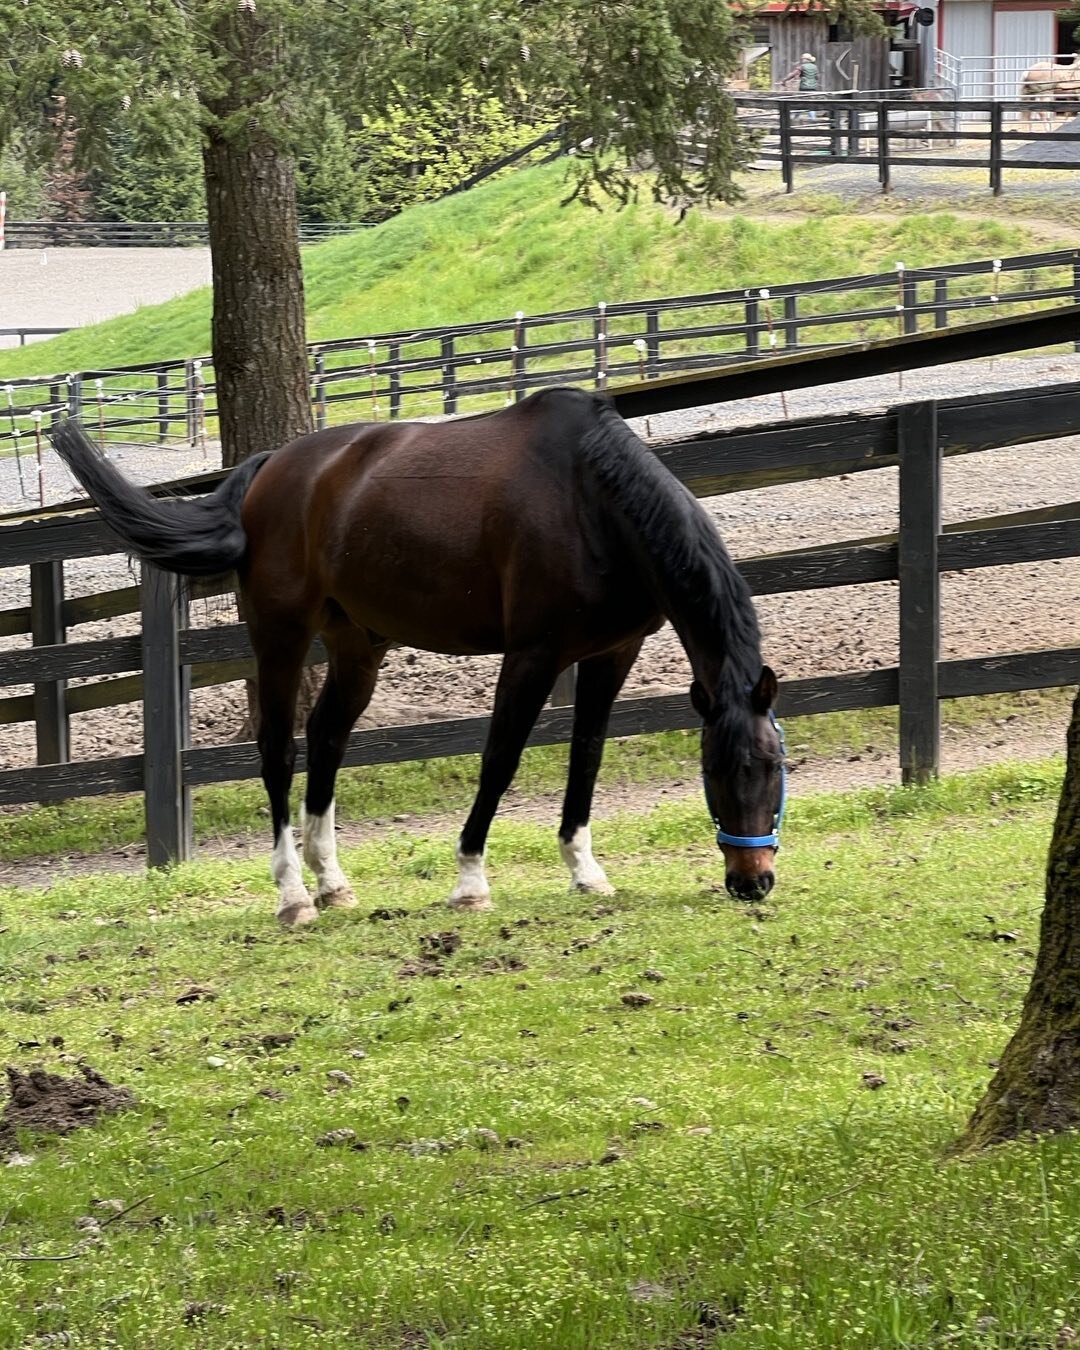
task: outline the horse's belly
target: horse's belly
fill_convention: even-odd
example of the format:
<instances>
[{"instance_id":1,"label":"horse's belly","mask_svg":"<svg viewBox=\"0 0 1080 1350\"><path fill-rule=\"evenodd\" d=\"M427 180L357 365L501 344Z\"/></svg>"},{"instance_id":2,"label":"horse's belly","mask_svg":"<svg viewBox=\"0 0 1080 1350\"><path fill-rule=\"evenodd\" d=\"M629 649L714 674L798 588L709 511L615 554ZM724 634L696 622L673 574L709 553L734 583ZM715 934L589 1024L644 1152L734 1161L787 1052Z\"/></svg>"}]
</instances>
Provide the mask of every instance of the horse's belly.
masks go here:
<instances>
[{"instance_id":1,"label":"horse's belly","mask_svg":"<svg viewBox=\"0 0 1080 1350\"><path fill-rule=\"evenodd\" d=\"M353 622L405 646L454 654L479 654L502 650L505 641L502 611L496 577L475 568L462 577L443 569L415 569L393 556L375 565L344 561L328 590Z\"/></svg>"}]
</instances>

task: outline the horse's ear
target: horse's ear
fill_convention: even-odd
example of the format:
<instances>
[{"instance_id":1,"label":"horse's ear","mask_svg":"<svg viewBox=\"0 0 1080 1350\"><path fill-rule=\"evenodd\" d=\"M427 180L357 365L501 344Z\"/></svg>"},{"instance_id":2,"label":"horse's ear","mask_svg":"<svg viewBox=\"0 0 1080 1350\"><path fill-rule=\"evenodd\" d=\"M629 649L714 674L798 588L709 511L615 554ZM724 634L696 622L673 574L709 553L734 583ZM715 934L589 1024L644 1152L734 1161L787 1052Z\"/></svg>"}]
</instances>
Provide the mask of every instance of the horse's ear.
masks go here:
<instances>
[{"instance_id":1,"label":"horse's ear","mask_svg":"<svg viewBox=\"0 0 1080 1350\"><path fill-rule=\"evenodd\" d=\"M778 692L778 679L770 667L764 666L758 681L751 692L751 705L755 713L762 714L767 712L774 706Z\"/></svg>"},{"instance_id":2,"label":"horse's ear","mask_svg":"<svg viewBox=\"0 0 1080 1350\"><path fill-rule=\"evenodd\" d=\"M712 709L709 697L703 685L696 678L692 683L690 689L690 697L693 706L701 718L707 721L711 714Z\"/></svg>"}]
</instances>

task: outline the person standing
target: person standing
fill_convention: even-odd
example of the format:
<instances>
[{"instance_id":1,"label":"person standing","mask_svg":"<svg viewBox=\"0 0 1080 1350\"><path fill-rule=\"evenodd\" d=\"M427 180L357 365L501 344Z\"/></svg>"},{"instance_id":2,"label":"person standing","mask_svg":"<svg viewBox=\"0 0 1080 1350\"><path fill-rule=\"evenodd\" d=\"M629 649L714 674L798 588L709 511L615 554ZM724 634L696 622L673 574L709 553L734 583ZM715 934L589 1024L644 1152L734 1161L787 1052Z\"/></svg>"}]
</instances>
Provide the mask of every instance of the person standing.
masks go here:
<instances>
[{"instance_id":1,"label":"person standing","mask_svg":"<svg viewBox=\"0 0 1080 1350\"><path fill-rule=\"evenodd\" d=\"M784 87L794 83L799 93L816 94L820 87L820 81L818 65L813 54L806 52L802 56L799 62L784 79L783 83ZM812 121L816 120L816 111L812 109L808 111L808 118Z\"/></svg>"}]
</instances>

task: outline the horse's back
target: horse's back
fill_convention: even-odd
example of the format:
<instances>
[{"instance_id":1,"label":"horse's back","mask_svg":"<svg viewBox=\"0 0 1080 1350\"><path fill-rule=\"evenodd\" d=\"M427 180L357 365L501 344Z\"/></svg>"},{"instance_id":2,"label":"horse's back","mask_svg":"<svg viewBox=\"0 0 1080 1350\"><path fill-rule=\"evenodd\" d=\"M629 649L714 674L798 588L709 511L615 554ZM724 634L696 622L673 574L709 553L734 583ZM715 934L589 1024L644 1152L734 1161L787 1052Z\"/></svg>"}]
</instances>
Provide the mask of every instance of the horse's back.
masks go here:
<instances>
[{"instance_id":1,"label":"horse's back","mask_svg":"<svg viewBox=\"0 0 1080 1350\"><path fill-rule=\"evenodd\" d=\"M595 399L584 392L560 389L542 392L500 412L439 423L398 422L333 428L302 438L277 452L259 474L243 505L253 583L259 590L313 603L330 598L355 621L409 645L462 652L502 649L552 625L554 614L589 611L607 594L615 545L578 450L582 437L595 418Z\"/></svg>"}]
</instances>

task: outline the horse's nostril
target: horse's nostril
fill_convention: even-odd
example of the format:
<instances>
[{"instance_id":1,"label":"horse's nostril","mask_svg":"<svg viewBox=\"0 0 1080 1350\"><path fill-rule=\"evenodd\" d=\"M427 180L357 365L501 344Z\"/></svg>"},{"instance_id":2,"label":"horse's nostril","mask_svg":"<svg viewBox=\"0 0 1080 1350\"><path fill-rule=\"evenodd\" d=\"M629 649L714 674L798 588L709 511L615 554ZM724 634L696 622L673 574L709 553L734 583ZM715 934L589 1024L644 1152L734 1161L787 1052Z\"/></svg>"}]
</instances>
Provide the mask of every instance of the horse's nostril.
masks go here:
<instances>
[{"instance_id":1,"label":"horse's nostril","mask_svg":"<svg viewBox=\"0 0 1080 1350\"><path fill-rule=\"evenodd\" d=\"M762 898L772 890L775 884L775 875L771 872L764 872L755 877L729 872L725 879L726 889L732 897L743 900L754 900Z\"/></svg>"}]
</instances>

